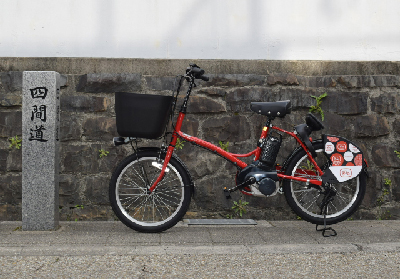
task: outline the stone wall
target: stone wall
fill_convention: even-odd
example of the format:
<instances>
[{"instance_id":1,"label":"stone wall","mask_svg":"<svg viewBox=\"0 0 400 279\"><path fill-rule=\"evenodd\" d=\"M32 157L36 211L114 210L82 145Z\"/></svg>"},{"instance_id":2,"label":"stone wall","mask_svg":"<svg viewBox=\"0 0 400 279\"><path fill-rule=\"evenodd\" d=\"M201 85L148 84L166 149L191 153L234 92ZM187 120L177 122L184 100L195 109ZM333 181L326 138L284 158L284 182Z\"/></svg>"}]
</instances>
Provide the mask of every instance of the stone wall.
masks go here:
<instances>
[{"instance_id":1,"label":"stone wall","mask_svg":"<svg viewBox=\"0 0 400 279\"><path fill-rule=\"evenodd\" d=\"M246 153L254 149L265 119L249 110L249 102L254 101L270 101L291 99L294 111L283 120L277 120L273 123L291 132L293 125L303 123L305 114L316 101L311 96L329 95L321 101L325 119L325 133L341 135L356 142L365 152L370 174L367 191L362 207L352 218L361 219L400 218L400 160L394 151L400 150L399 138L400 132L400 63L389 62L246 61L205 60L196 62L211 76L210 82L199 82L191 98L183 130L187 133L215 143L229 141L229 151L236 153ZM111 141L116 134L114 104L114 91L122 91L169 95L176 85L175 76L183 73L190 61L181 60L94 59L48 58L0 58L0 220L21 220L21 150L10 146L10 137L21 136L21 92L22 70L55 70L68 77L67 85L61 89L61 139L60 210L61 220L108 220L114 218L108 202L108 185L111 173L118 161L131 152L131 146L114 147ZM231 164L221 158L184 142L183 150L176 151L188 167L195 180L196 193L188 215L192 217L225 217L233 203L225 199L222 190L224 186L233 187L236 171ZM233 200L243 199L250 202L247 217L258 219L295 219L283 196L279 194L270 198L250 198L235 194ZM295 146L294 140L285 136L278 161L282 161ZM142 142L142 146L161 145L162 140ZM100 150L108 151L107 156L100 157ZM320 138L320 132L312 137Z\"/></svg>"}]
</instances>

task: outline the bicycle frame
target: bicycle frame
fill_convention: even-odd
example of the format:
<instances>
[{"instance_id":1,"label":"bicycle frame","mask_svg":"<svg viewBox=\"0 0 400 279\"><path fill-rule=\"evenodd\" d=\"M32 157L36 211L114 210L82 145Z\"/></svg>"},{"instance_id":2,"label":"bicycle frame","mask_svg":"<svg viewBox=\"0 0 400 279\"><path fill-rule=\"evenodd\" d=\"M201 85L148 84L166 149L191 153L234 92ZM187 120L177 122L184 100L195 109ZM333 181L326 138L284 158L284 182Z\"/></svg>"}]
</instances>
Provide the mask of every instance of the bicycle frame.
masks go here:
<instances>
[{"instance_id":1,"label":"bicycle frame","mask_svg":"<svg viewBox=\"0 0 400 279\"><path fill-rule=\"evenodd\" d=\"M173 153L178 138L182 138L186 141L204 148L219 155L229 161L240 169L246 168L247 164L239 159L237 158L249 157L254 155L254 161L259 160L261 153L261 148L259 147L246 154L236 154L228 152L213 144L193 136L187 135L181 131L182 124L186 114L186 106L195 80L191 80L189 86L188 92L178 116L170 144L169 144L162 168L160 174L148 191L153 192L157 185L162 179L165 173L166 168ZM309 160L313 165L319 176L323 176L323 173L308 150L306 146L296 134L296 133L287 131L272 125L270 120L268 120L261 133L260 139L264 139L268 136L268 132L272 129L285 133L295 138L302 148L305 150ZM322 182L321 180L302 178L304 177L291 176L285 175L278 171L277 175L281 179L288 179L305 182L321 186Z\"/></svg>"}]
</instances>

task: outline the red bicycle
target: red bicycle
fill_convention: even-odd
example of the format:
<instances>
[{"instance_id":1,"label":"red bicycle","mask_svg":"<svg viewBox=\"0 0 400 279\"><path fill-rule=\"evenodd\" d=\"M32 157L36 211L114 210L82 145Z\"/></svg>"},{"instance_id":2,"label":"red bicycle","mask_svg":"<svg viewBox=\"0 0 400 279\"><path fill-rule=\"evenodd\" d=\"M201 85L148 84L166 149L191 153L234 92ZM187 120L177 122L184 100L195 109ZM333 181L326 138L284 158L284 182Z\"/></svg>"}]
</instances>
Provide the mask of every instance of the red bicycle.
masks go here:
<instances>
[{"instance_id":1,"label":"red bicycle","mask_svg":"<svg viewBox=\"0 0 400 279\"><path fill-rule=\"evenodd\" d=\"M185 133L181 131L191 93L197 79L208 81L208 77L204 76L204 71L195 64L191 64L185 75L181 76L176 95L166 96L117 92L115 98L117 129L120 137L114 138L114 145L131 143L135 152L119 163L112 175L109 187L110 202L117 217L128 227L141 232L159 232L170 228L182 219L188 209L194 189L194 184L188 169L174 152L178 139L182 139L193 144L204 148L224 158L237 167L236 186L230 189L223 189L228 199L231 192L239 190L248 195L267 197L283 192L289 205L295 213L303 219L317 225L325 225L324 233L327 225L346 220L360 206L366 190L367 165L359 148L353 143L341 137L332 135L323 135L321 139L313 141L310 137L311 132L324 129L323 125L311 112L305 117L305 123L295 126L293 133L272 125L272 121L277 117L283 118L292 111L290 100L273 102L252 102L250 106L251 110L266 117L266 123L262 130L261 135L254 150L246 154L232 154L215 145ZM281 165L275 163L282 141L282 133L289 135L297 141L298 145ZM188 81L188 89L182 104L172 133L166 133L167 122L175 109L178 95L184 81ZM172 135L168 146L156 147L137 147L138 138L155 139L168 134ZM239 158L254 156L254 161L248 165Z\"/></svg>"}]
</instances>

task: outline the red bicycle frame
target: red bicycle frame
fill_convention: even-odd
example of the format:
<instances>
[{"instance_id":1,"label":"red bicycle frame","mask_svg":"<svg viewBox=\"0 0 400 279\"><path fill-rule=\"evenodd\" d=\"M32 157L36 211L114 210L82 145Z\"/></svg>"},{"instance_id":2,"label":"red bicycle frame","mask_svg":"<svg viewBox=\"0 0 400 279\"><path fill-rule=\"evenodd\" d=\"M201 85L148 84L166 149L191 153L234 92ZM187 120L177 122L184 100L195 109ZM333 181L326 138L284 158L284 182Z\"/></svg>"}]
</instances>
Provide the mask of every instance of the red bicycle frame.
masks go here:
<instances>
[{"instance_id":1,"label":"red bicycle frame","mask_svg":"<svg viewBox=\"0 0 400 279\"><path fill-rule=\"evenodd\" d=\"M181 131L182 124L186 113L181 110L178 117L169 147L168 148L160 174L149 190L151 192L155 189L157 185L163 178L167 166L173 153L178 138L181 138L187 141L217 153L231 162L236 166L242 169L246 167L246 163L237 158L255 156L254 161L259 160L261 153L261 148L259 147L247 154L235 154L228 152L217 146L201 139L186 134ZM323 173L308 150L306 146L294 132L287 131L275 126L269 125L264 127L261 134L260 139L266 138L270 129L273 129L287 134L295 138L302 148L305 150L309 160L314 165L315 169L319 176L323 176ZM295 176L289 176L278 172L277 174L280 179L288 179L305 182L321 186L322 184L322 180L311 179ZM188 95L189 96L191 88L189 86Z\"/></svg>"}]
</instances>

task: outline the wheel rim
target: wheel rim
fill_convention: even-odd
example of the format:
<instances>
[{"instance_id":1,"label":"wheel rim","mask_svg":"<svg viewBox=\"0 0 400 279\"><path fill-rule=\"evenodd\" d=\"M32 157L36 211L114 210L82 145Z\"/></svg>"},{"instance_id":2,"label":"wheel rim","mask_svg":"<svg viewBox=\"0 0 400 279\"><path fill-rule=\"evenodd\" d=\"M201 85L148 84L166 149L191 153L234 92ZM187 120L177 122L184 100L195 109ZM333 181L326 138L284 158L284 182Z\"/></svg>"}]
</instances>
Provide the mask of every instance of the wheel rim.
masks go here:
<instances>
[{"instance_id":1,"label":"wheel rim","mask_svg":"<svg viewBox=\"0 0 400 279\"><path fill-rule=\"evenodd\" d=\"M184 190L182 178L177 170L169 163L163 180L159 182L155 190L150 195L148 190L156 179L160 173L160 163L162 167L163 162L154 157L143 157L138 160L133 161L123 169L117 180L116 189L116 198L118 206L124 216L134 223L143 226L159 226L171 220L179 211L182 206L184 195Z\"/></svg>"},{"instance_id":2,"label":"wheel rim","mask_svg":"<svg viewBox=\"0 0 400 279\"><path fill-rule=\"evenodd\" d=\"M347 212L355 203L360 190L360 181L358 176L356 178L337 184L332 185L337 192L337 193L333 201L328 204L326 218L335 218ZM294 200L298 207L304 212L311 216L319 218L324 218L321 214L321 210L319 206L324 196L317 188L308 186L303 182L290 180L291 189L291 193ZM310 179L321 179L321 177L316 174L312 175L312 170L308 171L312 165L309 161L307 155L304 155L297 163L293 170L292 176L299 176ZM328 165L328 161L326 157L321 155L315 158L319 166L325 166L325 169ZM315 151L318 152L323 152L323 148Z\"/></svg>"}]
</instances>

